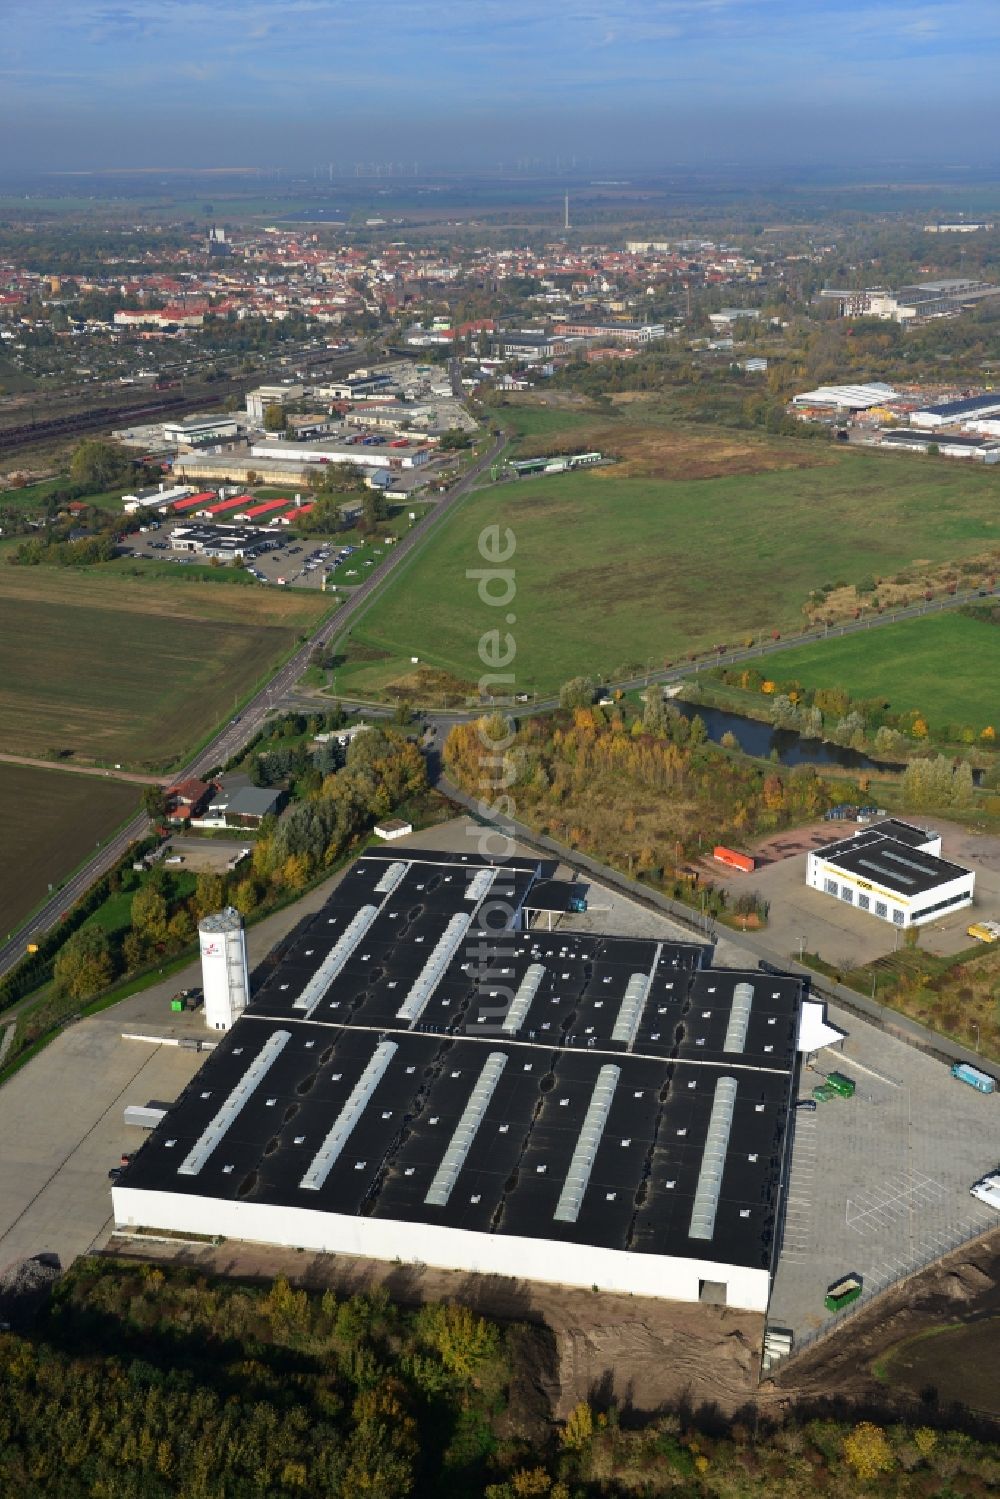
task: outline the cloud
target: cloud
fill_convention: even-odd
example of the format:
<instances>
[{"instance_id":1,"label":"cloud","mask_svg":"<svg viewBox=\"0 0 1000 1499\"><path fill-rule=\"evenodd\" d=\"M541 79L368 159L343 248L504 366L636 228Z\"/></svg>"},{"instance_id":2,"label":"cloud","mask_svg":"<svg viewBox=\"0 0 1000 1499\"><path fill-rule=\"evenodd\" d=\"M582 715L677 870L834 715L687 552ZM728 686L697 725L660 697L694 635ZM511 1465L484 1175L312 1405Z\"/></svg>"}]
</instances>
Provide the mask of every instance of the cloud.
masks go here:
<instances>
[{"instance_id":1,"label":"cloud","mask_svg":"<svg viewBox=\"0 0 1000 1499\"><path fill-rule=\"evenodd\" d=\"M581 128L618 110L622 147L629 146L627 121L686 123L693 150L698 145L698 121L710 113L713 130L726 119L736 151L750 147L746 125L765 110L784 120L791 141L808 140L804 128L819 109L865 110L902 130L913 117L929 133L934 113L993 99L1000 46L1000 7L992 0L948 0L912 5L896 0L636 0L439 0L432 6L399 0L364 6L351 0L61 0L2 0L6 67L0 110L29 133L49 98L58 98L70 124L74 96L81 118L90 118L97 99L109 120L132 125L136 108L156 111L164 103L149 94L151 80L168 89L174 109L205 110L204 84L212 82L211 117L216 127L254 115L264 139L279 143L291 122L313 118L318 128L347 129L350 119L375 119L406 148L439 117L450 115L452 135L461 140L464 120L489 114L508 122L538 108Z\"/></svg>"}]
</instances>

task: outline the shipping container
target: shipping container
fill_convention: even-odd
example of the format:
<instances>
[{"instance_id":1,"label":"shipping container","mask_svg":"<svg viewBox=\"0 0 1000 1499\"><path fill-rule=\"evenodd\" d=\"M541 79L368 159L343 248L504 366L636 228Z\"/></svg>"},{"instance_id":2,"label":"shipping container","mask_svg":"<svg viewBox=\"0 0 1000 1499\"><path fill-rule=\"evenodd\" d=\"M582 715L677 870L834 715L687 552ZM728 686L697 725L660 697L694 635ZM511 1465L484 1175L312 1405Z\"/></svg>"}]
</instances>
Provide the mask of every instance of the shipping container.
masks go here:
<instances>
[{"instance_id":1,"label":"shipping container","mask_svg":"<svg viewBox=\"0 0 1000 1499\"><path fill-rule=\"evenodd\" d=\"M713 851L713 856L715 860L742 872L753 872L755 868L755 861L753 856L748 854L739 852L720 845L715 847Z\"/></svg>"},{"instance_id":2,"label":"shipping container","mask_svg":"<svg viewBox=\"0 0 1000 1499\"><path fill-rule=\"evenodd\" d=\"M952 1076L987 1094L994 1092L996 1087L996 1080L990 1075L967 1063L957 1063L952 1066L951 1071Z\"/></svg>"}]
</instances>

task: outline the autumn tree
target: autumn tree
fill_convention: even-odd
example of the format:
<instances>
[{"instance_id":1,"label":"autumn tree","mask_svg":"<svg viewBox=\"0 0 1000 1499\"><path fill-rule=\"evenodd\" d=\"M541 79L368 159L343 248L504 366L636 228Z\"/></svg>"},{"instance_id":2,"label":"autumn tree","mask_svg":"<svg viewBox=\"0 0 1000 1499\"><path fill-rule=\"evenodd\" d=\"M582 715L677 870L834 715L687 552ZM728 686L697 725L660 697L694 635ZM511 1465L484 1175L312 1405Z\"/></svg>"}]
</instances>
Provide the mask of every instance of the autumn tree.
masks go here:
<instances>
[{"instance_id":1,"label":"autumn tree","mask_svg":"<svg viewBox=\"0 0 1000 1499\"><path fill-rule=\"evenodd\" d=\"M585 675L571 679L563 684L559 692L559 704L561 708L568 709L579 707L589 707L594 700L594 681Z\"/></svg>"},{"instance_id":2,"label":"autumn tree","mask_svg":"<svg viewBox=\"0 0 1000 1499\"><path fill-rule=\"evenodd\" d=\"M100 926L88 924L70 936L56 958L54 966L55 984L60 993L77 1000L91 998L109 985L114 975L114 968L108 936Z\"/></svg>"},{"instance_id":3,"label":"autumn tree","mask_svg":"<svg viewBox=\"0 0 1000 1499\"><path fill-rule=\"evenodd\" d=\"M894 1465L894 1458L889 1441L883 1429L872 1422L866 1421L856 1426L844 1440L843 1448L845 1459L857 1478L868 1481L875 1479L881 1474L891 1471Z\"/></svg>"},{"instance_id":4,"label":"autumn tree","mask_svg":"<svg viewBox=\"0 0 1000 1499\"><path fill-rule=\"evenodd\" d=\"M141 887L132 899L131 908L131 920L133 931L146 943L156 946L161 946L167 941L168 931L168 908L166 899L154 885L150 883Z\"/></svg>"},{"instance_id":5,"label":"autumn tree","mask_svg":"<svg viewBox=\"0 0 1000 1499\"><path fill-rule=\"evenodd\" d=\"M193 899L194 907L199 919L222 909L224 903L225 887L223 879L217 875L205 873L198 876Z\"/></svg>"}]
</instances>

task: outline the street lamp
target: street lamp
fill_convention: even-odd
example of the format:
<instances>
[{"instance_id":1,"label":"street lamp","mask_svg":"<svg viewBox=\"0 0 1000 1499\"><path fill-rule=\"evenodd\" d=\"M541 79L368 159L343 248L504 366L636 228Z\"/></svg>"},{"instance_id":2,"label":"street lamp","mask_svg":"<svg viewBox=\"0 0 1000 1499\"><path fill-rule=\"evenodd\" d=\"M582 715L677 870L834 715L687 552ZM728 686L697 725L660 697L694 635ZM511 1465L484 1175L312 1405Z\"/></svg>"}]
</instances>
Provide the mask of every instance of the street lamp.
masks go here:
<instances>
[{"instance_id":1,"label":"street lamp","mask_svg":"<svg viewBox=\"0 0 1000 1499\"><path fill-rule=\"evenodd\" d=\"M976 1035L976 1043L975 1050L978 1055L980 1048L980 1027L978 1023L972 1020L971 1024L975 1027Z\"/></svg>"}]
</instances>

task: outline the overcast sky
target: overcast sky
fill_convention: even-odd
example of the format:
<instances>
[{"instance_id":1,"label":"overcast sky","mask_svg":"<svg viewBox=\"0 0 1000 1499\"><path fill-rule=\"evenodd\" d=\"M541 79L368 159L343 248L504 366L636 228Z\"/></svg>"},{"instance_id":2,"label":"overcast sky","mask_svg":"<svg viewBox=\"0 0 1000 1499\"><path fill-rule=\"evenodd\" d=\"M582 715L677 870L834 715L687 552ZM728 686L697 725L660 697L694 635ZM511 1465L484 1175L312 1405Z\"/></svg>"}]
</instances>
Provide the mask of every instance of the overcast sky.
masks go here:
<instances>
[{"instance_id":1,"label":"overcast sky","mask_svg":"<svg viewBox=\"0 0 1000 1499\"><path fill-rule=\"evenodd\" d=\"M0 166L63 169L153 165L278 165L385 158L469 164L560 154L653 166L762 159L790 163L896 160L982 164L997 158L1000 0L870 0L336 0L0 0Z\"/></svg>"}]
</instances>

